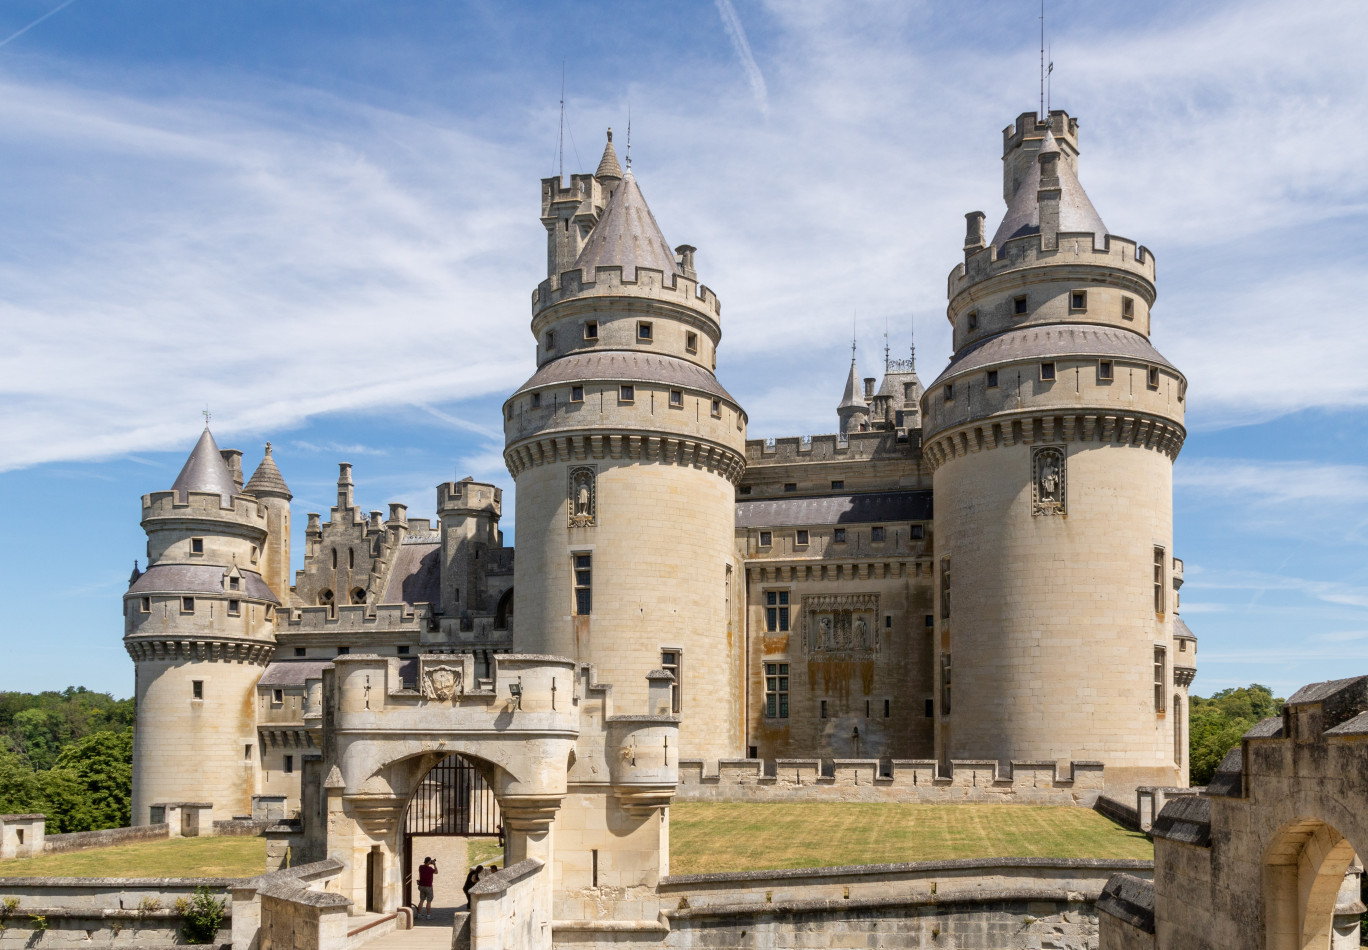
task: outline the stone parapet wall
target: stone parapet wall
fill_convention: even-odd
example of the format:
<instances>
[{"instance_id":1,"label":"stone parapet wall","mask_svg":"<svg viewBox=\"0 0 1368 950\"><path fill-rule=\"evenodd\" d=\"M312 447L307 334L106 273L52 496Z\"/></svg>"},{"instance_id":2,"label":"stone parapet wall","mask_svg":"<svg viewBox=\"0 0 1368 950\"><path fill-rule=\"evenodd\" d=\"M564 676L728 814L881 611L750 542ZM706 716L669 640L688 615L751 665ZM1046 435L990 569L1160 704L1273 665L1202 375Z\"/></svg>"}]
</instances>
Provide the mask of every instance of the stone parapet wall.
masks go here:
<instances>
[{"instance_id":1,"label":"stone parapet wall","mask_svg":"<svg viewBox=\"0 0 1368 950\"><path fill-rule=\"evenodd\" d=\"M191 899L198 887L207 887L224 898L236 879L206 878L165 879L71 878L11 878L0 881L0 896L19 900L15 909L1 912L0 948L66 947L105 948L177 947L183 943L184 914L177 908L177 901ZM232 911L228 909L214 945L220 946L229 943Z\"/></svg>"},{"instance_id":2,"label":"stone parapet wall","mask_svg":"<svg viewBox=\"0 0 1368 950\"><path fill-rule=\"evenodd\" d=\"M1014 762L1005 770L992 761L952 761L949 774L942 774L935 760L893 760L887 767L876 759L777 759L770 763L757 759L721 760L707 767L703 761L683 759L679 764L680 780L675 801L849 801L937 803L968 802L1002 802L1093 806L1104 785L1104 767L1098 762L1072 762L1067 772L1058 770L1055 764Z\"/></svg>"},{"instance_id":3,"label":"stone parapet wall","mask_svg":"<svg viewBox=\"0 0 1368 950\"><path fill-rule=\"evenodd\" d=\"M60 853L73 852L143 841L160 840L170 838L170 826L165 822L140 826L52 835L46 835L44 841L44 853Z\"/></svg>"},{"instance_id":4,"label":"stone parapet wall","mask_svg":"<svg viewBox=\"0 0 1368 950\"><path fill-rule=\"evenodd\" d=\"M552 942L549 871L540 859L528 858L483 879L469 891L471 914L469 932L471 950L503 950L516 947L520 950L550 950Z\"/></svg>"}]
</instances>

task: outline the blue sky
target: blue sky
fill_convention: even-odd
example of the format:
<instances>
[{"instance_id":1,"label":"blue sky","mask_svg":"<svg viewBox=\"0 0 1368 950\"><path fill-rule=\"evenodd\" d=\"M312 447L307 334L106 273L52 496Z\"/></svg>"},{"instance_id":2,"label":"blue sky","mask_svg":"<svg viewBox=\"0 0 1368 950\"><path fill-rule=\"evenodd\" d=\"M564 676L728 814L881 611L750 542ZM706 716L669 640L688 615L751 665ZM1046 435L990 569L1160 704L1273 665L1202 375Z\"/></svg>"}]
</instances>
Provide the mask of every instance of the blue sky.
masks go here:
<instances>
[{"instance_id":1,"label":"blue sky","mask_svg":"<svg viewBox=\"0 0 1368 950\"><path fill-rule=\"evenodd\" d=\"M120 594L142 545L138 496L170 485L210 405L220 445L243 448L250 471L268 438L301 512L328 510L339 460L355 463L358 501L369 509L402 500L417 517L433 513L436 482L469 474L512 487L502 463L498 405L534 368L528 301L545 265L538 179L554 173L562 62L567 84L566 171L593 170L609 124L622 144L631 108L634 169L668 241L698 245L699 274L724 301L718 375L749 411L751 437L832 431L846 368L851 312L858 313L862 369L875 372L886 320L896 355L904 355L914 318L922 378L934 378L950 353L943 292L971 209L1001 218L1000 129L1037 104L1037 7L1030 1L976 3L712 1L683 4L75 1L0 48L0 496L6 512L0 543L0 690L85 686L129 695L133 670L121 646ZM1259 680L1285 694L1304 682L1368 671L1368 458L1360 428L1368 401L1368 298L1361 286L1368 250L1368 103L1362 66L1368 10L1359 4L1050 2L1054 105L1081 117L1081 179L1110 230L1149 245L1159 262L1153 342L1190 377L1189 438L1175 468L1176 553L1187 562L1182 614L1200 637L1198 693ZM54 9L57 3L8 0L0 5L0 40Z\"/></svg>"}]
</instances>

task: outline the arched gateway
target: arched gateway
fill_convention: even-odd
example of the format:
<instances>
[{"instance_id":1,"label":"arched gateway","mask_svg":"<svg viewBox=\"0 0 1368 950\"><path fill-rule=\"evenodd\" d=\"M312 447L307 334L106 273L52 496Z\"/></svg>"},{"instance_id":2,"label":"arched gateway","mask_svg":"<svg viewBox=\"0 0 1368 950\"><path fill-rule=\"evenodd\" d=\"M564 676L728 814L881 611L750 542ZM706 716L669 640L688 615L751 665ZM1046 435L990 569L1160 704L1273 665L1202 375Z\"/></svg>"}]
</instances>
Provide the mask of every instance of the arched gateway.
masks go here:
<instances>
[{"instance_id":1,"label":"arched gateway","mask_svg":"<svg viewBox=\"0 0 1368 950\"><path fill-rule=\"evenodd\" d=\"M471 655L425 655L419 658L416 688L402 680L399 658L348 654L337 658L313 691L319 705L309 713L321 738L323 782L315 806L322 821L309 821L309 852L340 860L346 866L337 889L356 904L389 913L403 902L404 814L433 768L453 756L472 763L497 804L506 838L506 877L523 911L518 920L520 939L549 948L553 928L595 930L594 920L582 920L583 908L592 904L596 920L612 920L611 929L658 929L658 909L649 900L660 877L667 873L668 803L677 782L678 718L669 713L672 675L659 670L648 675L648 709L631 716L614 714L609 686L594 683L592 667L554 656L500 655L489 679L477 679ZM475 902L472 924L477 929L499 925L500 902ZM593 903L576 899L595 887ZM604 885L621 899L605 898Z\"/></svg>"}]
</instances>

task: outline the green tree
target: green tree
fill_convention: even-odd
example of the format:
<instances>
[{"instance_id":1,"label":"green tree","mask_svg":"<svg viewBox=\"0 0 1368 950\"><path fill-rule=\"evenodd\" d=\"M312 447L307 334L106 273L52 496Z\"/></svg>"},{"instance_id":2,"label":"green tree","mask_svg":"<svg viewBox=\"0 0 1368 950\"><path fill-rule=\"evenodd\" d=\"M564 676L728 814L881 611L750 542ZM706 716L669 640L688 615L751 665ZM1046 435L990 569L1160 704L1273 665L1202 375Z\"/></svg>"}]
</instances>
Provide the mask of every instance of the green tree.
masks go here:
<instances>
[{"instance_id":1,"label":"green tree","mask_svg":"<svg viewBox=\"0 0 1368 950\"><path fill-rule=\"evenodd\" d=\"M82 825L68 830L86 830L126 826L130 824L133 730L129 729L120 732L104 731L95 733L64 747L51 773L65 772L82 792L83 804L72 818L72 823Z\"/></svg>"},{"instance_id":2,"label":"green tree","mask_svg":"<svg viewBox=\"0 0 1368 950\"><path fill-rule=\"evenodd\" d=\"M1259 683L1248 686L1222 690L1207 698L1191 696L1189 712L1189 747L1190 781L1193 786L1203 786L1209 783L1218 764L1230 750L1238 745L1242 736L1262 719L1279 715L1284 701L1273 696L1271 689Z\"/></svg>"}]
</instances>

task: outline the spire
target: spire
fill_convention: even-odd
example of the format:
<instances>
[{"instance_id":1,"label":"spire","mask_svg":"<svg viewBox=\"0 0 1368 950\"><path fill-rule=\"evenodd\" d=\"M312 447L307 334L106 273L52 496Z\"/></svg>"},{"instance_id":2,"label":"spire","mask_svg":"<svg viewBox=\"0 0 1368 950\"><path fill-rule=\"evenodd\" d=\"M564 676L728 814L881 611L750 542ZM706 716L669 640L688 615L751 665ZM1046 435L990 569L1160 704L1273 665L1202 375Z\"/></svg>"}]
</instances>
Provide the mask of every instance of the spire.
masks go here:
<instances>
[{"instance_id":1,"label":"spire","mask_svg":"<svg viewBox=\"0 0 1368 950\"><path fill-rule=\"evenodd\" d=\"M188 503L188 491L215 492L221 495L226 505L230 504L236 489L231 473L207 425L170 490L178 492L180 502Z\"/></svg>"},{"instance_id":2,"label":"spire","mask_svg":"<svg viewBox=\"0 0 1368 950\"><path fill-rule=\"evenodd\" d=\"M1041 187L1040 155L1061 152L1052 130L1047 130L1036 154L1008 205L1008 210L991 243L1000 248L1006 241L1016 237L1040 233L1040 212L1038 194ZM1108 233L1107 229L1076 176L1072 163L1061 154L1053 164L1057 166L1059 198L1059 232L1091 232L1099 238Z\"/></svg>"},{"instance_id":3,"label":"spire","mask_svg":"<svg viewBox=\"0 0 1368 950\"><path fill-rule=\"evenodd\" d=\"M622 180L623 172L616 155L612 140L613 136L611 126L607 131L607 140L604 151L595 176L601 182Z\"/></svg>"},{"instance_id":4,"label":"spire","mask_svg":"<svg viewBox=\"0 0 1368 950\"><path fill-rule=\"evenodd\" d=\"M863 396L861 383L854 354L852 357L851 365L842 400L837 409L866 408L867 404Z\"/></svg>"},{"instance_id":5,"label":"spire","mask_svg":"<svg viewBox=\"0 0 1368 950\"><path fill-rule=\"evenodd\" d=\"M636 182L634 175L628 170L610 199L599 221L590 234L574 266L582 270L586 281L592 281L594 268L618 266L623 269L623 280L634 280L637 267L656 269L666 275L682 273L674 253L664 238Z\"/></svg>"},{"instance_id":6,"label":"spire","mask_svg":"<svg viewBox=\"0 0 1368 950\"><path fill-rule=\"evenodd\" d=\"M243 490L260 498L264 495L282 496L287 500L291 499L292 495L273 459L271 442L266 442L263 459Z\"/></svg>"}]
</instances>

